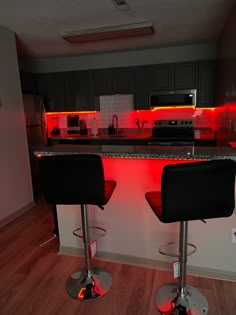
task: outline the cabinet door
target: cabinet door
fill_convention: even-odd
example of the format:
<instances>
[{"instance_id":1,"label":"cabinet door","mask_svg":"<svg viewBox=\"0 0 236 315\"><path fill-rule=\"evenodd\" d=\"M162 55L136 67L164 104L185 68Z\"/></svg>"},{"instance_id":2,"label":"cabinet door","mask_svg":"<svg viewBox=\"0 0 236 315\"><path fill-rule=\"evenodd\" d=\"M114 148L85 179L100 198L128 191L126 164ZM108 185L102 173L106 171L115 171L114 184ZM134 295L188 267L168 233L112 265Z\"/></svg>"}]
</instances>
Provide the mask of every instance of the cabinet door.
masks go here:
<instances>
[{"instance_id":1,"label":"cabinet door","mask_svg":"<svg viewBox=\"0 0 236 315\"><path fill-rule=\"evenodd\" d=\"M97 69L99 70L94 70L92 71L93 81L93 92L95 96L102 95L106 95L113 94L114 92L114 78L113 76L114 72L110 69Z\"/></svg>"},{"instance_id":2,"label":"cabinet door","mask_svg":"<svg viewBox=\"0 0 236 315\"><path fill-rule=\"evenodd\" d=\"M95 104L93 95L92 91L91 78L91 72L89 71L79 71L78 74L79 87L78 92L78 106L79 110L84 111L88 111L95 110Z\"/></svg>"},{"instance_id":3,"label":"cabinet door","mask_svg":"<svg viewBox=\"0 0 236 315\"><path fill-rule=\"evenodd\" d=\"M133 94L134 90L134 81L132 68L131 67L129 68L118 68L113 70L114 86L114 92L117 94Z\"/></svg>"},{"instance_id":4,"label":"cabinet door","mask_svg":"<svg viewBox=\"0 0 236 315\"><path fill-rule=\"evenodd\" d=\"M52 111L51 104L49 96L49 74L34 74L34 79L35 83L36 93L42 97L43 98L46 111Z\"/></svg>"},{"instance_id":5,"label":"cabinet door","mask_svg":"<svg viewBox=\"0 0 236 315\"><path fill-rule=\"evenodd\" d=\"M76 71L72 71L70 72L65 72L63 73L64 79L64 111L78 111L79 109L78 102L79 84L78 75Z\"/></svg>"},{"instance_id":6,"label":"cabinet door","mask_svg":"<svg viewBox=\"0 0 236 315\"><path fill-rule=\"evenodd\" d=\"M169 64L165 64L167 65L161 65L153 66L154 76L154 90L166 90L174 88L173 75L173 67Z\"/></svg>"},{"instance_id":7,"label":"cabinet door","mask_svg":"<svg viewBox=\"0 0 236 315\"><path fill-rule=\"evenodd\" d=\"M20 74L20 78L21 86L22 93L29 94L34 94L36 92L35 87L35 82L33 74L29 72L22 72L21 70Z\"/></svg>"},{"instance_id":8,"label":"cabinet door","mask_svg":"<svg viewBox=\"0 0 236 315\"><path fill-rule=\"evenodd\" d=\"M195 76L195 64L193 63L180 63L182 64L178 64L174 65L174 88L177 89L188 89L188 88L192 89L196 87Z\"/></svg>"},{"instance_id":9,"label":"cabinet door","mask_svg":"<svg viewBox=\"0 0 236 315\"><path fill-rule=\"evenodd\" d=\"M202 107L215 106L214 103L214 96L215 76L215 61L210 61L212 62L208 62L200 63L198 67L199 73L198 85L197 98L197 107Z\"/></svg>"},{"instance_id":10,"label":"cabinet door","mask_svg":"<svg viewBox=\"0 0 236 315\"><path fill-rule=\"evenodd\" d=\"M65 111L66 106L65 99L65 90L64 77L64 73L50 73L48 76L49 96L50 101L51 105L51 110L56 112L59 111Z\"/></svg>"},{"instance_id":11,"label":"cabinet door","mask_svg":"<svg viewBox=\"0 0 236 315\"><path fill-rule=\"evenodd\" d=\"M138 110L139 109L149 109L149 93L153 88L153 67L145 66L147 67L139 67L134 70L134 80L135 84L134 99L134 109Z\"/></svg>"}]
</instances>

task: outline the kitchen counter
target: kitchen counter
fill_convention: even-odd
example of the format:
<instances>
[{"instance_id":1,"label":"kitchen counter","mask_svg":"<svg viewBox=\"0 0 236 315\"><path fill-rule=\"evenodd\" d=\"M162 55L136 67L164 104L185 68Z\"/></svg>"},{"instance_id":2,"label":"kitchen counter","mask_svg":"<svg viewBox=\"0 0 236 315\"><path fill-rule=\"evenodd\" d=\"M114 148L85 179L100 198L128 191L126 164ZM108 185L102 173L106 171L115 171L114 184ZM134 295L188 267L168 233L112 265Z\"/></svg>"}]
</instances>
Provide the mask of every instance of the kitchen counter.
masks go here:
<instances>
[{"instance_id":1,"label":"kitchen counter","mask_svg":"<svg viewBox=\"0 0 236 315\"><path fill-rule=\"evenodd\" d=\"M203 147L190 145L186 146L156 146L148 145L150 146L130 145L78 145L60 144L40 149L40 147L34 151L35 155L47 155L70 154L87 153L94 154L98 154L104 157L115 158L124 158L159 159L224 159L228 158L236 160L236 150L231 147Z\"/></svg>"},{"instance_id":2,"label":"kitchen counter","mask_svg":"<svg viewBox=\"0 0 236 315\"><path fill-rule=\"evenodd\" d=\"M83 144L100 145L104 144L111 145L115 144L128 145L145 145L150 137L148 134L142 135L131 134L127 135L128 134L114 135L103 134L96 136L87 135L69 134L71 135L65 134L61 134L63 135L53 136L49 137L48 141L49 145L62 144Z\"/></svg>"},{"instance_id":3,"label":"kitchen counter","mask_svg":"<svg viewBox=\"0 0 236 315\"><path fill-rule=\"evenodd\" d=\"M97 256L110 260L116 260L150 266L161 266L169 269L171 259L158 253L157 249L162 243L172 240L178 239L179 223L173 223L171 229L169 224L164 224L157 220L150 208L145 198L145 192L155 190L160 190L162 169L165 165L189 162L204 159L221 159L230 158L236 161L236 149L229 147L223 147L163 146L80 145L56 145L51 147L35 150L35 155L75 154L82 153L99 154L103 160L105 178L115 180L117 185L111 199L102 212L95 205L88 205L90 223L95 226L100 226L107 230L107 236L98 239L98 249ZM214 276L218 278L236 279L236 258L234 246L229 237L232 226L235 226L235 216L230 218L207 220L207 224L197 221L192 221L189 233L189 239L198 246L198 254L189 257L189 271L208 277ZM73 235L72 231L81 226L80 205L56 205L57 211L60 245L60 253L74 255L83 252L83 242ZM209 248L217 248L213 250L209 256ZM61 182L62 189L67 183ZM215 244L221 244L218 249Z\"/></svg>"},{"instance_id":4,"label":"kitchen counter","mask_svg":"<svg viewBox=\"0 0 236 315\"><path fill-rule=\"evenodd\" d=\"M181 145L184 143L189 142L189 139L177 139L177 143L175 139L153 139L150 134L145 133L141 135L135 134L127 134L113 135L103 134L96 136L87 135L69 134L71 135L66 134L62 134L57 136L52 136L48 138L48 145L67 144L73 144L94 145L138 145L143 146L152 144L151 142L155 141L155 145L167 145L171 143L176 142L176 145ZM214 138L204 136L203 138L193 140L194 144L200 146L216 146L216 139Z\"/></svg>"}]
</instances>

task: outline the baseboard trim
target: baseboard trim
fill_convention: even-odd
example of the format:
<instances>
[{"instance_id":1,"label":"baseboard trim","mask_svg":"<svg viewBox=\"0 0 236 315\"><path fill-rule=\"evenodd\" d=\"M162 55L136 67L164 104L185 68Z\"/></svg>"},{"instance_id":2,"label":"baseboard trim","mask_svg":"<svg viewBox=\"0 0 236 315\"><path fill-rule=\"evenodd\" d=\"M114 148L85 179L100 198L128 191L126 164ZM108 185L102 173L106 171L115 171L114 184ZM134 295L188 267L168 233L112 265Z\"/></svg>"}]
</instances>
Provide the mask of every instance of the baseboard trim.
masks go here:
<instances>
[{"instance_id":1,"label":"baseboard trim","mask_svg":"<svg viewBox=\"0 0 236 315\"><path fill-rule=\"evenodd\" d=\"M31 209L35 206L36 206L35 202L33 201L31 202L25 206L19 209L15 212L12 214L1 220L0 221L0 228L1 228L10 223L23 214Z\"/></svg>"},{"instance_id":2,"label":"baseboard trim","mask_svg":"<svg viewBox=\"0 0 236 315\"><path fill-rule=\"evenodd\" d=\"M146 268L157 269L165 271L171 271L171 267L169 262L166 262L158 260L149 259L141 257L136 257L136 256L113 253L103 252L99 251L96 255L96 258L107 261L133 265ZM198 276L206 278L236 282L236 272L233 272L222 270L210 268L199 267L188 265L188 274L194 276ZM70 247L64 246L60 246L59 251L59 255L83 256L83 249L81 248Z\"/></svg>"}]
</instances>

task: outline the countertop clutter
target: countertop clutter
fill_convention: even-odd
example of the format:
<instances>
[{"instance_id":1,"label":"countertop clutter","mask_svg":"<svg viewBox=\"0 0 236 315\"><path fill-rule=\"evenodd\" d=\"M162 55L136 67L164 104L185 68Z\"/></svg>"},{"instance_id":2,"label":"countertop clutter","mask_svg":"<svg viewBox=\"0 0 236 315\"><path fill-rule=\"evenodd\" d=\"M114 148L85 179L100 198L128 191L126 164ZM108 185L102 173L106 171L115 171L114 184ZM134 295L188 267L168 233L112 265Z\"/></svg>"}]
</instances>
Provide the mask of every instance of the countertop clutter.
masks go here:
<instances>
[{"instance_id":1,"label":"countertop clutter","mask_svg":"<svg viewBox=\"0 0 236 315\"><path fill-rule=\"evenodd\" d=\"M120 158L163 159L197 159L195 160L204 159L229 159L236 160L236 152L234 148L230 147L197 147L193 145L185 146L136 146L128 145L130 146L114 145L67 145L60 144L62 145L56 145L40 149L40 147L34 151L34 154L39 157L45 155L73 154L98 154L103 157L116 158Z\"/></svg>"},{"instance_id":2,"label":"countertop clutter","mask_svg":"<svg viewBox=\"0 0 236 315\"><path fill-rule=\"evenodd\" d=\"M216 134L212 129L208 128L201 128L195 129L195 137L192 139L179 137L175 139L170 137L160 138L153 138L151 130L143 128L142 127L141 131L138 129L131 132L119 132L110 134L102 132L97 132L91 135L91 132L87 132L87 134L69 133L65 131L60 133L56 135L50 135L48 139L48 145L65 144L75 144L112 145L174 145L179 145L194 144L198 146L216 146Z\"/></svg>"}]
</instances>

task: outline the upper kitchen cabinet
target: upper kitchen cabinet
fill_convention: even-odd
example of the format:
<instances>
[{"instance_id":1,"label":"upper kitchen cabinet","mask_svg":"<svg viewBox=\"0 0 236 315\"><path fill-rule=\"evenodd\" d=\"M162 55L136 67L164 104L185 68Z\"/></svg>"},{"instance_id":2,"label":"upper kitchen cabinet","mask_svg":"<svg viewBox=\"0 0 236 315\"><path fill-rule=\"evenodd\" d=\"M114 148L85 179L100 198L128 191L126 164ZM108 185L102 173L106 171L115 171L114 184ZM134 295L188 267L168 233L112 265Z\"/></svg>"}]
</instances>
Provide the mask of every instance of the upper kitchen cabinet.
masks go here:
<instances>
[{"instance_id":1,"label":"upper kitchen cabinet","mask_svg":"<svg viewBox=\"0 0 236 315\"><path fill-rule=\"evenodd\" d=\"M21 87L22 93L27 94L34 94L36 89L35 84L35 80L33 74L29 72L26 72L20 71L20 77Z\"/></svg>"},{"instance_id":2,"label":"upper kitchen cabinet","mask_svg":"<svg viewBox=\"0 0 236 315\"><path fill-rule=\"evenodd\" d=\"M199 63L198 67L198 71L197 100L197 107L204 107L215 106L214 101L215 76L216 65L216 61L210 61L208 62L203 62Z\"/></svg>"},{"instance_id":3,"label":"upper kitchen cabinet","mask_svg":"<svg viewBox=\"0 0 236 315\"><path fill-rule=\"evenodd\" d=\"M64 73L51 73L49 74L48 75L48 90L49 88L48 94L50 105L50 111L56 112L59 111L65 111L66 105L65 83L64 78L65 80Z\"/></svg>"},{"instance_id":4,"label":"upper kitchen cabinet","mask_svg":"<svg viewBox=\"0 0 236 315\"><path fill-rule=\"evenodd\" d=\"M134 82L135 86L134 97L134 109L138 110L141 109L149 109L149 102L148 97L149 99L149 93L153 88L153 67L151 66L144 66L142 67L136 67L134 70Z\"/></svg>"},{"instance_id":5,"label":"upper kitchen cabinet","mask_svg":"<svg viewBox=\"0 0 236 315\"><path fill-rule=\"evenodd\" d=\"M154 89L157 90L183 89L194 88L196 83L194 82L196 82L195 75L196 77L195 68L195 64L193 63L179 63L175 64L156 65L153 67L154 77Z\"/></svg>"},{"instance_id":6,"label":"upper kitchen cabinet","mask_svg":"<svg viewBox=\"0 0 236 315\"><path fill-rule=\"evenodd\" d=\"M89 71L73 71L69 72L64 72L64 82L65 88L64 86L65 92L64 91L65 98L65 107L64 111L90 111L95 109L94 104L91 87L91 77Z\"/></svg>"},{"instance_id":7,"label":"upper kitchen cabinet","mask_svg":"<svg viewBox=\"0 0 236 315\"><path fill-rule=\"evenodd\" d=\"M51 111L51 104L49 98L49 75L47 74L34 74L35 83L36 93L42 97L43 97L46 111Z\"/></svg>"},{"instance_id":8,"label":"upper kitchen cabinet","mask_svg":"<svg viewBox=\"0 0 236 315\"><path fill-rule=\"evenodd\" d=\"M36 87L36 93L43 97L45 105L46 111L64 111L65 105L65 95L64 74L62 73L49 73L45 74L39 74L35 75Z\"/></svg>"},{"instance_id":9,"label":"upper kitchen cabinet","mask_svg":"<svg viewBox=\"0 0 236 315\"><path fill-rule=\"evenodd\" d=\"M129 67L131 68L116 68L112 71L114 71L114 90L116 94L133 94L134 90L134 79L133 68Z\"/></svg>"},{"instance_id":10,"label":"upper kitchen cabinet","mask_svg":"<svg viewBox=\"0 0 236 315\"><path fill-rule=\"evenodd\" d=\"M114 90L113 83L113 71L110 69L98 69L96 70L92 70L93 90L93 94L96 96L102 95L106 95L113 94L113 88Z\"/></svg>"},{"instance_id":11,"label":"upper kitchen cabinet","mask_svg":"<svg viewBox=\"0 0 236 315\"><path fill-rule=\"evenodd\" d=\"M94 100L92 92L91 78L90 71L72 71L68 72L52 73L45 74L41 74L37 75L37 93L44 97L46 101L46 110L58 112L63 111L88 111L95 110Z\"/></svg>"},{"instance_id":12,"label":"upper kitchen cabinet","mask_svg":"<svg viewBox=\"0 0 236 315\"><path fill-rule=\"evenodd\" d=\"M194 89L196 85L196 72L195 67L196 67L195 63L179 63L181 64L176 64L172 67L174 67L174 88L177 89Z\"/></svg>"},{"instance_id":13,"label":"upper kitchen cabinet","mask_svg":"<svg viewBox=\"0 0 236 315\"><path fill-rule=\"evenodd\" d=\"M133 80L133 73L132 68L114 68L110 69L101 69L93 70L91 71L92 75L93 85L93 92L94 96L104 95L119 94L132 94L133 92L134 87Z\"/></svg>"},{"instance_id":14,"label":"upper kitchen cabinet","mask_svg":"<svg viewBox=\"0 0 236 315\"><path fill-rule=\"evenodd\" d=\"M78 110L83 111L91 111L96 110L99 108L95 108L95 102L92 89L92 82L91 71L87 70L83 70L85 71L79 71L77 72L78 84L78 88L77 92L78 98Z\"/></svg>"},{"instance_id":15,"label":"upper kitchen cabinet","mask_svg":"<svg viewBox=\"0 0 236 315\"><path fill-rule=\"evenodd\" d=\"M173 66L170 64L166 64L164 65L154 65L153 68L153 89L156 90L166 90L173 89L174 87L173 70Z\"/></svg>"},{"instance_id":16,"label":"upper kitchen cabinet","mask_svg":"<svg viewBox=\"0 0 236 315\"><path fill-rule=\"evenodd\" d=\"M63 73L64 81L64 88L63 86L64 92L64 110L62 111L78 111L78 93L79 87L78 76L76 71L73 71L69 72L65 72Z\"/></svg>"}]
</instances>

